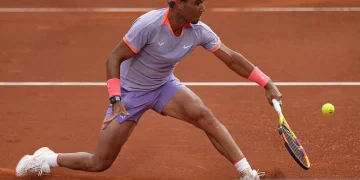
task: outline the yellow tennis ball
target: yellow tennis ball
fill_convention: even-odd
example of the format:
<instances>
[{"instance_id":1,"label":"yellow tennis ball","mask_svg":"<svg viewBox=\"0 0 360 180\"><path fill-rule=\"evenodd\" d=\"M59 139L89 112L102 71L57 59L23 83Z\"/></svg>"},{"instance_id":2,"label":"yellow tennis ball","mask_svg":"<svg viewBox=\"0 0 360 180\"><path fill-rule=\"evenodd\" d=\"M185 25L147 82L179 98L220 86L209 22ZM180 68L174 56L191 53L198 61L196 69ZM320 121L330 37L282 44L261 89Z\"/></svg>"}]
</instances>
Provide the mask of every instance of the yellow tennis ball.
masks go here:
<instances>
[{"instance_id":1,"label":"yellow tennis ball","mask_svg":"<svg viewBox=\"0 0 360 180\"><path fill-rule=\"evenodd\" d=\"M322 108L322 113L325 115L332 115L335 111L335 109L333 105L329 103L327 103L323 105Z\"/></svg>"}]
</instances>

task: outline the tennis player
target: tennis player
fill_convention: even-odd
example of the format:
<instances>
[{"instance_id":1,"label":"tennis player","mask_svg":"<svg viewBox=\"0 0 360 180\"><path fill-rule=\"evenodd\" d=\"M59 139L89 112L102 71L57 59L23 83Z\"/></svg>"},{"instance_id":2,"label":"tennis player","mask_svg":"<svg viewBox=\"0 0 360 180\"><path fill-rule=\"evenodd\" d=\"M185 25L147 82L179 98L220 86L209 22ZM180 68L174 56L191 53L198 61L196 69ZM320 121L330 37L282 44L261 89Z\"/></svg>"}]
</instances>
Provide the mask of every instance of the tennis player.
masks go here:
<instances>
[{"instance_id":1,"label":"tennis player","mask_svg":"<svg viewBox=\"0 0 360 180\"><path fill-rule=\"evenodd\" d=\"M266 97L271 105L271 99L281 100L282 95L269 77L240 54L228 48L212 30L209 26L200 21L202 15L205 11L204 0L169 0L169 6L165 8L147 12L136 19L122 40L113 50L107 58L107 85L110 102L100 133L97 146L94 153L81 152L73 153L56 153L46 147L41 148L31 155L25 155L19 162L16 168L16 175L20 177L35 173L39 175L50 172L50 168L61 167L77 170L92 172L101 172L109 168L117 157L122 147L138 123L141 117L146 111L151 109L162 115L169 116L189 123L204 131L211 142L221 155L227 158L229 162L233 164L241 179L259 179L259 173L252 168L242 152L224 125L218 120L197 95L185 86L174 76L173 72L176 65L194 50L197 46L201 46L212 53L233 71L242 77L256 83L265 89Z\"/></svg>"}]
</instances>

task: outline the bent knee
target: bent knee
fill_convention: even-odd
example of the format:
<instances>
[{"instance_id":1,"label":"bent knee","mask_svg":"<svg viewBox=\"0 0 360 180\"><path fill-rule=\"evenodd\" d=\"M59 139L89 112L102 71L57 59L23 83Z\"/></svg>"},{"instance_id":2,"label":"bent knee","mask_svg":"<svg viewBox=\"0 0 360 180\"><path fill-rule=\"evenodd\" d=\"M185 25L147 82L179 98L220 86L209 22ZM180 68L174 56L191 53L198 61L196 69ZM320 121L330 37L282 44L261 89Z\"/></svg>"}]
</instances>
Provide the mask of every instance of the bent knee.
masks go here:
<instances>
[{"instance_id":1,"label":"bent knee","mask_svg":"<svg viewBox=\"0 0 360 180\"><path fill-rule=\"evenodd\" d=\"M215 117L210 109L204 106L198 108L197 113L193 118L192 121L200 128L205 130L211 128L215 128L220 125L220 123Z\"/></svg>"},{"instance_id":2,"label":"bent knee","mask_svg":"<svg viewBox=\"0 0 360 180\"><path fill-rule=\"evenodd\" d=\"M92 172L102 172L110 168L112 164L112 162L110 163L104 162L106 163L98 163L93 165L91 169Z\"/></svg>"},{"instance_id":3,"label":"bent knee","mask_svg":"<svg viewBox=\"0 0 360 180\"><path fill-rule=\"evenodd\" d=\"M88 166L89 171L94 172L102 172L110 168L113 162L114 161L110 159L104 160L106 159L101 160L97 159L93 156L92 161L90 164L89 168Z\"/></svg>"}]
</instances>

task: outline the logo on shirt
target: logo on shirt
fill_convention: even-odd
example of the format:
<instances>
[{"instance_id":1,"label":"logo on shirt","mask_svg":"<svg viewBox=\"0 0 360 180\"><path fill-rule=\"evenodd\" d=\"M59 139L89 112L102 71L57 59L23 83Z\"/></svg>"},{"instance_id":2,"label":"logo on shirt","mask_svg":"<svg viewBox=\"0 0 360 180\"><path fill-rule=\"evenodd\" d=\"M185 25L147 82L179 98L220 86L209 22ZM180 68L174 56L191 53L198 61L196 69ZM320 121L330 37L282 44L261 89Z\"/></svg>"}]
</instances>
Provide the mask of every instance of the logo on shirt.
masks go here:
<instances>
[{"instance_id":1,"label":"logo on shirt","mask_svg":"<svg viewBox=\"0 0 360 180\"><path fill-rule=\"evenodd\" d=\"M184 45L183 48L186 49L192 46L193 45L187 45L189 46Z\"/></svg>"},{"instance_id":2,"label":"logo on shirt","mask_svg":"<svg viewBox=\"0 0 360 180\"><path fill-rule=\"evenodd\" d=\"M165 44L163 43L165 42L160 43L159 41L158 43L160 47Z\"/></svg>"}]
</instances>

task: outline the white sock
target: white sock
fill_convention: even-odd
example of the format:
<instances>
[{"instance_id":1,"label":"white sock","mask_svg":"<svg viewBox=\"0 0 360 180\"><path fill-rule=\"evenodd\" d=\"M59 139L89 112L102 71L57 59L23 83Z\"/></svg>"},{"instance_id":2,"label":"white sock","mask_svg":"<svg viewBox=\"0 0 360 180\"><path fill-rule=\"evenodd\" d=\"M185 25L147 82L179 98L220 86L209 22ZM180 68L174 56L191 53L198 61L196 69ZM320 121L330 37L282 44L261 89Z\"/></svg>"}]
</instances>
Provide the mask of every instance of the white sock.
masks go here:
<instances>
[{"instance_id":1,"label":"white sock","mask_svg":"<svg viewBox=\"0 0 360 180\"><path fill-rule=\"evenodd\" d=\"M246 158L244 157L240 159L236 162L234 164L235 167L240 174L244 174L242 173L246 170L251 170L251 167L249 163L248 163Z\"/></svg>"},{"instance_id":2,"label":"white sock","mask_svg":"<svg viewBox=\"0 0 360 180\"><path fill-rule=\"evenodd\" d=\"M58 163L57 162L58 156L61 154L56 153L55 154L45 155L45 160L49 165L51 168L58 167L59 167Z\"/></svg>"}]
</instances>

